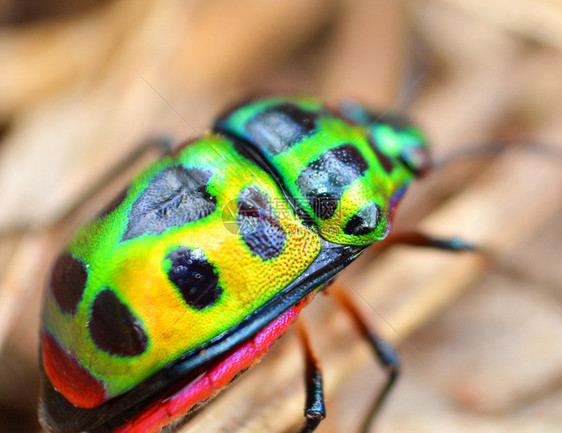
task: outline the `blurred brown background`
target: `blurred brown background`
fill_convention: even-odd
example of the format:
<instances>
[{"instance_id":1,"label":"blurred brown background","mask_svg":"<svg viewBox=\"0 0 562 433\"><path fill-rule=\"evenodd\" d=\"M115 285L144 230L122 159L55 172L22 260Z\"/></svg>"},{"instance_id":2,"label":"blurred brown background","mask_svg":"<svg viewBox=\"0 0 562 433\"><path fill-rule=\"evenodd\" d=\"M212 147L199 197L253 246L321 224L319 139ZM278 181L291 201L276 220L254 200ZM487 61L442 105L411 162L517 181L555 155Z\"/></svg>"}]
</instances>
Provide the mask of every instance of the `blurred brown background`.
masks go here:
<instances>
[{"instance_id":1,"label":"blurred brown background","mask_svg":"<svg viewBox=\"0 0 562 433\"><path fill-rule=\"evenodd\" d=\"M315 95L329 102L352 96L372 105L406 111L429 133L437 157L457 149L498 140L541 140L540 150L509 150L498 157L459 162L436 172L410 190L400 211L395 231L417 228L442 236L460 235L486 246L494 259L470 254L455 255L402 248L362 257L338 283L349 286L362 311L392 342L401 343L405 372L377 422L376 432L559 432L562 424L562 271L560 267L562 236L562 3L545 0L431 0L405 1L377 0L185 0L27 1L0 0L0 432L40 432L35 416L37 389L37 332L41 291L50 262L71 231L115 192L131 173L126 173L76 212L68 213L82 196L147 136L165 133L177 141L204 133L220 108L251 93L266 91ZM303 395L302 362L295 336L289 333L261 363L185 425L184 432L289 432L302 418ZM312 332L314 346L324 364L329 416L318 432L354 432L383 376L348 320L327 297L320 296L303 315Z\"/></svg>"}]
</instances>

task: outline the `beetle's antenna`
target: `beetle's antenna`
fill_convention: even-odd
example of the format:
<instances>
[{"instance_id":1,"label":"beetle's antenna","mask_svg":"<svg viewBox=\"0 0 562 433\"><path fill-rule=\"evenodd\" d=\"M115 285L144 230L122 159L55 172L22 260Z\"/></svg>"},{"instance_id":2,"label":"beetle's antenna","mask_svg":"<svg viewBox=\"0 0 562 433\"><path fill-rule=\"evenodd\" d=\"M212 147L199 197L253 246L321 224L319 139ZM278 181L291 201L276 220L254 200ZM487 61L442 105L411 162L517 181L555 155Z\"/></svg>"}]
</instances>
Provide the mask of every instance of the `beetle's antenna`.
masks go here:
<instances>
[{"instance_id":1,"label":"beetle's antenna","mask_svg":"<svg viewBox=\"0 0 562 433\"><path fill-rule=\"evenodd\" d=\"M429 47L427 43L415 28L408 31L406 43L406 54L405 58L404 71L401 78L400 87L402 90L398 103L398 111L406 113L410 112L412 107L419 98L425 84L427 83L430 69L428 59L430 58Z\"/></svg>"},{"instance_id":2,"label":"beetle's antenna","mask_svg":"<svg viewBox=\"0 0 562 433\"><path fill-rule=\"evenodd\" d=\"M451 163L466 159L481 158L490 158L498 155L509 148L528 151L535 153L562 159L562 153L559 149L555 149L549 144L545 142L531 139L518 139L516 140L502 140L481 144L474 146L469 146L452 152L443 156L436 158L433 164L433 169L440 169L447 166Z\"/></svg>"}]
</instances>

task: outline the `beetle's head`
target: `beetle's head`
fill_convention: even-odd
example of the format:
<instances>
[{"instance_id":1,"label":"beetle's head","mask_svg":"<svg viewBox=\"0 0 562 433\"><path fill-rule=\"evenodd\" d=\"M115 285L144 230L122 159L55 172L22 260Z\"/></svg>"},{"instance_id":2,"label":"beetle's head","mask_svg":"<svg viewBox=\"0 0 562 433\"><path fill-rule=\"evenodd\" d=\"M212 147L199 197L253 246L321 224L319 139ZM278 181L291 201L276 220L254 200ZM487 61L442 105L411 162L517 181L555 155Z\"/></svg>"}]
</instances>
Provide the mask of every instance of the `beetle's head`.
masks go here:
<instances>
[{"instance_id":1,"label":"beetle's head","mask_svg":"<svg viewBox=\"0 0 562 433\"><path fill-rule=\"evenodd\" d=\"M422 131L402 115L390 112L380 112L370 111L355 101L349 100L340 104L338 108L342 116L366 128L376 150L393 159L397 159L403 164L417 177L422 176L431 168L431 161L428 146L428 142Z\"/></svg>"}]
</instances>

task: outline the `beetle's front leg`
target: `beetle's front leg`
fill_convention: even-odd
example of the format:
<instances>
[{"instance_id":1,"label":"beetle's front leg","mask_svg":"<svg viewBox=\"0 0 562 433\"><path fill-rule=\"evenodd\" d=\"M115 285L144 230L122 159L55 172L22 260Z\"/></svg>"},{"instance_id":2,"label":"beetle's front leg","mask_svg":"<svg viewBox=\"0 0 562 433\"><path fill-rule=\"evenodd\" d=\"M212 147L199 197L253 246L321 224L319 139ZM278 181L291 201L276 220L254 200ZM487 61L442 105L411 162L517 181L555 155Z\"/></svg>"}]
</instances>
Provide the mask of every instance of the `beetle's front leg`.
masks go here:
<instances>
[{"instance_id":1,"label":"beetle's front leg","mask_svg":"<svg viewBox=\"0 0 562 433\"><path fill-rule=\"evenodd\" d=\"M482 251L476 245L468 241L458 237L442 238L415 231L408 232L400 232L395 234L391 234L384 240L376 244L378 248L376 250L380 251L395 245L406 245L439 249L453 252L472 251Z\"/></svg>"},{"instance_id":2,"label":"beetle's front leg","mask_svg":"<svg viewBox=\"0 0 562 433\"><path fill-rule=\"evenodd\" d=\"M305 368L306 403L304 412L306 420L298 433L311 433L317 428L326 415L325 404L323 390L323 381L322 372L320 368L319 362L311 347L307 331L301 319L297 324L299 335L303 349L306 363Z\"/></svg>"}]
</instances>

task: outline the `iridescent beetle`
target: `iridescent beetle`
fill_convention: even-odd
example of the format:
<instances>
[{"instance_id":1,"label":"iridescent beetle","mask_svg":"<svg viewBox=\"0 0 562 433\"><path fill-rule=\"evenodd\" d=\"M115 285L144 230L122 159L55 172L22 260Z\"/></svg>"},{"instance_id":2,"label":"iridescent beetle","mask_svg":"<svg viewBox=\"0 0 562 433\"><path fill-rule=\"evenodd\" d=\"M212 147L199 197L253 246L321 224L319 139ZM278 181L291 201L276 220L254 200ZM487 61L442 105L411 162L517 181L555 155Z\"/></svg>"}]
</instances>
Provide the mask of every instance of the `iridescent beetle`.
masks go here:
<instances>
[{"instance_id":1,"label":"iridescent beetle","mask_svg":"<svg viewBox=\"0 0 562 433\"><path fill-rule=\"evenodd\" d=\"M128 188L74 236L53 267L45 297L41 332L42 388L40 407L41 424L50 432L154 432L178 419L232 381L234 377L255 362L295 320L304 305L371 244L388 236L395 209L410 182L429 168L430 162L426 140L419 130L401 118L375 114L352 102L331 110L314 99L275 97L253 100L230 109L216 120L212 133L170 152L132 180ZM321 373L306 344L308 362L306 420L301 432L312 432L324 416ZM368 334L380 361L392 372L374 407L378 408L395 379L398 360L392 349L374 334ZM438 247L457 250L463 246L442 241Z\"/></svg>"}]
</instances>

